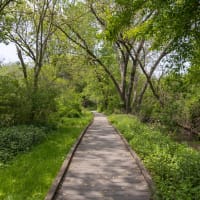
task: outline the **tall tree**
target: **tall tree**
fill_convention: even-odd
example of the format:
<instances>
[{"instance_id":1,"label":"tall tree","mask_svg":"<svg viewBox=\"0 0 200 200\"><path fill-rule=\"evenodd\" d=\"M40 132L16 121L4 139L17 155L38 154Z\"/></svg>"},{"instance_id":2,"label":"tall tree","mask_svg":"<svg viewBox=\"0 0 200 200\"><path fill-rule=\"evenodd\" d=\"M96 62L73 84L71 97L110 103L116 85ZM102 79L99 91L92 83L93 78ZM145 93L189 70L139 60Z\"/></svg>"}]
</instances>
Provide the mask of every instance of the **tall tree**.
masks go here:
<instances>
[{"instance_id":1,"label":"tall tree","mask_svg":"<svg viewBox=\"0 0 200 200\"><path fill-rule=\"evenodd\" d=\"M34 0L27 0L18 6L15 15L15 20L16 20L14 24L12 24L12 29L7 34L10 41L15 43L17 49L19 60L20 60L24 75L24 78L27 79L27 67L24 60L24 56L29 58L33 63L34 74L33 81L34 90L36 91L38 86L38 81L40 72L42 67L44 63L48 45L50 39L56 28L53 25L54 16L55 14L56 0L44 0L40 1Z\"/></svg>"},{"instance_id":2,"label":"tall tree","mask_svg":"<svg viewBox=\"0 0 200 200\"><path fill-rule=\"evenodd\" d=\"M73 18L74 14L65 13L64 12L60 18L61 20L60 24L55 24L65 36L69 40L80 48L83 49L94 63L100 65L111 79L118 93L120 98L123 103L124 111L131 112L132 99L138 99L133 96L136 83L136 71L140 69L146 75L146 81L144 88L139 97L139 102L141 102L144 93L148 85L157 99L162 105L162 101L151 80L153 74L161 61L169 52L171 42L167 43L162 49L155 54L155 61L149 60L148 54L149 54L152 43L142 36L133 38L124 37L123 32L119 32L111 42L107 41L104 36L104 32L109 26L110 19L119 7L113 2L101 0L97 2L93 1L85 1L87 2L73 5L74 11L80 13L79 17ZM110 55L115 55L115 61L108 64L106 63L102 53L105 47L110 48ZM151 14L147 13L145 16L138 12L135 15L135 27L138 23L142 23L150 18ZM89 33L93 37L93 41L91 44L91 39L84 33L88 33L92 26L93 28L93 34ZM113 71L113 66L118 64L118 74L116 74L116 67ZM134 104L138 104L137 100ZM106 30L105 32L107 37ZM98 38L95 36L98 35Z\"/></svg>"},{"instance_id":3,"label":"tall tree","mask_svg":"<svg viewBox=\"0 0 200 200\"><path fill-rule=\"evenodd\" d=\"M27 87L27 94L30 101L30 112L29 121L32 121L37 118L38 114L38 109L42 103L38 101L39 87L39 79L42 67L43 67L47 58L47 51L50 39L55 31L53 24L54 17L56 13L56 4L57 0L40 0L42 1L34 0L23 0L16 8L11 10L12 16L14 19L10 26L10 28L6 30L5 34L8 41L13 42L16 46L17 51L18 55L21 65L24 77ZM29 64L27 64L26 59L28 59Z\"/></svg>"}]
</instances>

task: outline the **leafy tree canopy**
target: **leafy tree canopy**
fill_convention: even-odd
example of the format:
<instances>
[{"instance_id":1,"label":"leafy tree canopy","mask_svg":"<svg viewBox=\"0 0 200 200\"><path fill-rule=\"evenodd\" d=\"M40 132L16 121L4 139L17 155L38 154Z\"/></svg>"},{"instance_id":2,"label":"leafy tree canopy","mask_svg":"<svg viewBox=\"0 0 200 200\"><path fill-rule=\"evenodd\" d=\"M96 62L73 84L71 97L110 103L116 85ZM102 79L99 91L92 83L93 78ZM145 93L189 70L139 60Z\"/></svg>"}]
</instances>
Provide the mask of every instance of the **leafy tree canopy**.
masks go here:
<instances>
[{"instance_id":1,"label":"leafy tree canopy","mask_svg":"<svg viewBox=\"0 0 200 200\"><path fill-rule=\"evenodd\" d=\"M200 40L200 2L197 0L172 0L168 1L156 0L146 0L148 1L140 0L115 0L115 10L108 19L108 27L106 31L106 35L109 39L113 39L121 32L123 32L124 37L135 38L139 38L144 37L153 40L154 44L154 48L160 49L165 43L172 39L173 39L173 49L181 55L181 60L186 59L195 63L199 63L200 50L198 47Z\"/></svg>"}]
</instances>

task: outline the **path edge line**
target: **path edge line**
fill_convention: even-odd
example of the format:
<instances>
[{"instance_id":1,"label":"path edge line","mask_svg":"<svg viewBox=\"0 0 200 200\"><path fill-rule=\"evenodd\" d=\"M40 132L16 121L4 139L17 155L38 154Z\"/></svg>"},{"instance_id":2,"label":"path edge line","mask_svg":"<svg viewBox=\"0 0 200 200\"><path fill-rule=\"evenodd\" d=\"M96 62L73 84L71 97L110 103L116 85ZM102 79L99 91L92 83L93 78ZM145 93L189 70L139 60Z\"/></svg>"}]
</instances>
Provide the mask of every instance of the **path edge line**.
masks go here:
<instances>
[{"instance_id":1,"label":"path edge line","mask_svg":"<svg viewBox=\"0 0 200 200\"><path fill-rule=\"evenodd\" d=\"M148 171L145 167L142 161L137 154L130 146L130 145L127 140L126 140L121 132L114 126L110 123L120 137L124 143L126 147L129 151L132 157L135 159L136 163L138 166L144 178L148 185L151 192L151 196L152 198L155 192L155 185L151 177L149 172Z\"/></svg>"},{"instance_id":2,"label":"path edge line","mask_svg":"<svg viewBox=\"0 0 200 200\"><path fill-rule=\"evenodd\" d=\"M74 145L72 147L67 155L66 159L64 160L62 165L59 171L50 188L44 200L53 200L60 185L66 173L67 172L70 165L73 157L78 147L81 142L83 137L87 131L88 129L92 124L94 120L94 114L93 117L91 121L85 128L81 133Z\"/></svg>"}]
</instances>

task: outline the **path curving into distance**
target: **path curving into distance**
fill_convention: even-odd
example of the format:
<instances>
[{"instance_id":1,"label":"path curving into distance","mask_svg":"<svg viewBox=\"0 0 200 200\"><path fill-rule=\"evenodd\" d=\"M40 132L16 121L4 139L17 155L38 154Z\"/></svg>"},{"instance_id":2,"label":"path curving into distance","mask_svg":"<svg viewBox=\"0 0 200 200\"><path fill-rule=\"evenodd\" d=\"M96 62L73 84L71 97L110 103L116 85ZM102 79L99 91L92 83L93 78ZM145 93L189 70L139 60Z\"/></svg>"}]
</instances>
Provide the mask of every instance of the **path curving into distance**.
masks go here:
<instances>
[{"instance_id":1,"label":"path curving into distance","mask_svg":"<svg viewBox=\"0 0 200 200\"><path fill-rule=\"evenodd\" d=\"M94 113L95 115L93 123L87 130L73 157L68 170L65 175L62 182L59 187L55 196L53 199L58 200L150 200L150 191L146 182L136 162L132 156L119 135L115 130L108 122L107 118L103 115L98 113Z\"/></svg>"}]
</instances>

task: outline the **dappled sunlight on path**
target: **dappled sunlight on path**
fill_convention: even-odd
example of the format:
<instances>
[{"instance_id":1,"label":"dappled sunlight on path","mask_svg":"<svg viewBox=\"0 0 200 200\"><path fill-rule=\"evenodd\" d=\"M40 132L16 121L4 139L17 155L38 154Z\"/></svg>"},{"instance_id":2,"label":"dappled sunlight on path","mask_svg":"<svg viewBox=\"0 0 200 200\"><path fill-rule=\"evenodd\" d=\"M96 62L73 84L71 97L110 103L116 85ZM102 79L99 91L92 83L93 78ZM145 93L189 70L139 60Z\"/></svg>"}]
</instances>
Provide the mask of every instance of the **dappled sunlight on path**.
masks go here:
<instances>
[{"instance_id":1,"label":"dappled sunlight on path","mask_svg":"<svg viewBox=\"0 0 200 200\"><path fill-rule=\"evenodd\" d=\"M94 121L87 131L76 152L73 158L69 168L64 178L63 182L58 191L55 199L60 200L111 200L148 200L150 197L148 186L136 163L120 137L112 126L108 123L107 119L103 114L95 113Z\"/></svg>"}]
</instances>

